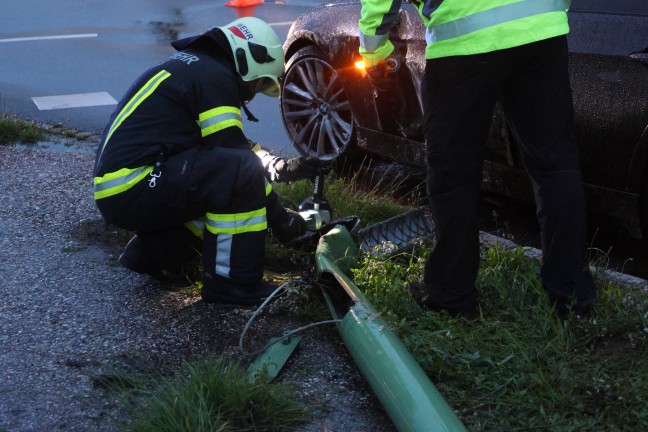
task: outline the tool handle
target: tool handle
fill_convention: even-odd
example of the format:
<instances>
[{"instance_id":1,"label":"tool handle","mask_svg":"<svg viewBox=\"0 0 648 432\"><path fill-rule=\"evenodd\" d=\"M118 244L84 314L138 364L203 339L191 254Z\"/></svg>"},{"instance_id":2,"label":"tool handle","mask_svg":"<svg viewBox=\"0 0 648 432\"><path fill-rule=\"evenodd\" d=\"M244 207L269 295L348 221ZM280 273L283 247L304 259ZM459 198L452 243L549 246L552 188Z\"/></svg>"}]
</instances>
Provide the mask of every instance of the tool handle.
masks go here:
<instances>
[{"instance_id":1,"label":"tool handle","mask_svg":"<svg viewBox=\"0 0 648 432\"><path fill-rule=\"evenodd\" d=\"M314 189L313 196L319 200L323 199L324 193L324 186L323 175L319 174L321 175L317 175L314 179Z\"/></svg>"}]
</instances>

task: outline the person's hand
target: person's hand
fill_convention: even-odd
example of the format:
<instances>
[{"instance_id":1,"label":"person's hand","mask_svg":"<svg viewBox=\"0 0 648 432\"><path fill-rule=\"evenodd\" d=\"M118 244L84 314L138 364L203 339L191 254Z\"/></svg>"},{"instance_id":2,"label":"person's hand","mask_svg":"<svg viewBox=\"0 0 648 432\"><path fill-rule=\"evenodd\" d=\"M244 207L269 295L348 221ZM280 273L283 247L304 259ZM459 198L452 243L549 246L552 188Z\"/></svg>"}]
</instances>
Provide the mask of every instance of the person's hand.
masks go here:
<instances>
[{"instance_id":1,"label":"person's hand","mask_svg":"<svg viewBox=\"0 0 648 432\"><path fill-rule=\"evenodd\" d=\"M286 209L287 215L286 219L281 223L274 226L272 230L273 235L283 244L286 245L292 240L305 234L307 229L306 222L299 213L289 209Z\"/></svg>"},{"instance_id":2,"label":"person's hand","mask_svg":"<svg viewBox=\"0 0 648 432\"><path fill-rule=\"evenodd\" d=\"M367 75L374 88L378 92L387 92L392 86L395 79L395 72L397 72L400 67L400 61L395 57L389 57L386 59L381 61L375 65L366 68Z\"/></svg>"},{"instance_id":3,"label":"person's hand","mask_svg":"<svg viewBox=\"0 0 648 432\"><path fill-rule=\"evenodd\" d=\"M307 156L302 156L280 161L275 166L275 171L278 182L289 182L309 178L313 178L319 175L326 174L330 169L331 164L330 161L323 161Z\"/></svg>"}]
</instances>

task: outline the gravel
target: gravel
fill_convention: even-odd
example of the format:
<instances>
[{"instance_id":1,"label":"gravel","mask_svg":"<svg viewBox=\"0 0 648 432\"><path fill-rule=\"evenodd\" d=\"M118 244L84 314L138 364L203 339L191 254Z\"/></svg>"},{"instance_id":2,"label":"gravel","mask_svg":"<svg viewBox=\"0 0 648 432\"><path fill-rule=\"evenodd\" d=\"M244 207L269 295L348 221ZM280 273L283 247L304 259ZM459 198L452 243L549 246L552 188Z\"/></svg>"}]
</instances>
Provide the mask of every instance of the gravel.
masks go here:
<instances>
[{"instance_id":1,"label":"gravel","mask_svg":"<svg viewBox=\"0 0 648 432\"><path fill-rule=\"evenodd\" d=\"M0 431L122 431L124 414L119 403L95 383L97 378L123 372L178 365L185 361L203 358L212 352L239 355L239 338L254 309L202 303L195 293L159 283L121 267L116 260L129 234L105 225L94 205L92 189L93 144L72 144L55 141L29 147L0 146L0 291L3 295L0 313ZM299 345L277 379L297 386L302 398L316 407L314 420L300 429L306 431L365 431L388 432L395 430L380 404L348 354L334 326L320 326L304 331ZM309 323L290 314L270 311L261 315L248 332L246 347L249 351L260 346L270 338Z\"/></svg>"}]
</instances>

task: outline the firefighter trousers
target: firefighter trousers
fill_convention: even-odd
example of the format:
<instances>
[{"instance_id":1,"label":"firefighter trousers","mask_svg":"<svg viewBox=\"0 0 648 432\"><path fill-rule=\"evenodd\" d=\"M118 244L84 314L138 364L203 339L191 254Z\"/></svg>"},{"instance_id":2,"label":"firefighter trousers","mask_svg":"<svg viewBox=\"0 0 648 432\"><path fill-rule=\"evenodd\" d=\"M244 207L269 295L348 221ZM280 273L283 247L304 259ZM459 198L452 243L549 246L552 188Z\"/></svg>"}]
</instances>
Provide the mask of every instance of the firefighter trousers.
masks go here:
<instances>
[{"instance_id":1,"label":"firefighter trousers","mask_svg":"<svg viewBox=\"0 0 648 432\"><path fill-rule=\"evenodd\" d=\"M262 280L266 229L273 220L283 217L285 212L267 180L260 159L248 148L199 147L176 154L163 161L159 172L155 171L124 192L95 201L107 223L137 232L143 240L166 249L152 252L163 261L173 260L180 253L178 247L181 243L198 244L196 240L201 237L204 270L203 289L220 290L254 288Z\"/></svg>"}]
</instances>

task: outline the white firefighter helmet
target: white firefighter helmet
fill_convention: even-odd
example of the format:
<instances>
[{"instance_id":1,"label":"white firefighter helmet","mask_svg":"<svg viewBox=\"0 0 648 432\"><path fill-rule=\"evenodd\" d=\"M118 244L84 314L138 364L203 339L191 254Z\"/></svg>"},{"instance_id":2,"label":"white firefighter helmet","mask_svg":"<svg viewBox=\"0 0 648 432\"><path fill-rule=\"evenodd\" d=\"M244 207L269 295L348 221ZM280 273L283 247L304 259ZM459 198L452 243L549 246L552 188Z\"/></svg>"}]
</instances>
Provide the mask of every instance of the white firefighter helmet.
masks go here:
<instances>
[{"instance_id":1,"label":"white firefighter helmet","mask_svg":"<svg viewBox=\"0 0 648 432\"><path fill-rule=\"evenodd\" d=\"M226 36L231 47L238 71L243 81L250 82L254 92L262 92L267 95L275 97L279 96L279 79L284 72L284 56L281 43L275 31L263 20L253 17L244 17L234 21L227 25L219 27Z\"/></svg>"}]
</instances>

